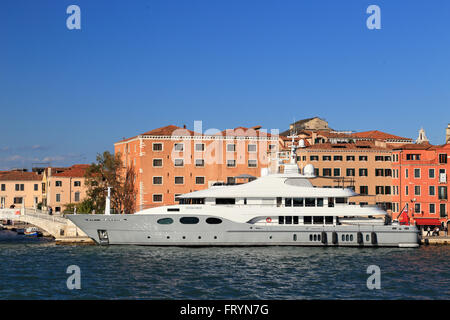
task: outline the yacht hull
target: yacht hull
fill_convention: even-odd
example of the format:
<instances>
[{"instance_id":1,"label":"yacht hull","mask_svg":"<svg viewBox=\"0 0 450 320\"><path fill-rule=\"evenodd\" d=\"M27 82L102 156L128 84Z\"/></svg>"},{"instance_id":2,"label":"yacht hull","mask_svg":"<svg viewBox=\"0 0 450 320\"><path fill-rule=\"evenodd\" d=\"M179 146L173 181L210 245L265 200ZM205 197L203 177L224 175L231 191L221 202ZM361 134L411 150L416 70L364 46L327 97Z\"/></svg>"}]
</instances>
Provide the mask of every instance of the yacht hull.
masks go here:
<instances>
[{"instance_id":1,"label":"yacht hull","mask_svg":"<svg viewBox=\"0 0 450 320\"><path fill-rule=\"evenodd\" d=\"M196 224L183 224L179 222L180 215L160 214L108 215L89 215L82 214L67 216L71 221L98 244L113 245L191 246L312 246L405 247L410 248L419 246L419 237L416 226L374 225L294 225L254 224L236 222L219 217L223 222L219 224L206 224L206 218L214 216L208 215L195 215L200 221ZM173 224L158 224L160 218L173 218Z\"/></svg>"}]
</instances>

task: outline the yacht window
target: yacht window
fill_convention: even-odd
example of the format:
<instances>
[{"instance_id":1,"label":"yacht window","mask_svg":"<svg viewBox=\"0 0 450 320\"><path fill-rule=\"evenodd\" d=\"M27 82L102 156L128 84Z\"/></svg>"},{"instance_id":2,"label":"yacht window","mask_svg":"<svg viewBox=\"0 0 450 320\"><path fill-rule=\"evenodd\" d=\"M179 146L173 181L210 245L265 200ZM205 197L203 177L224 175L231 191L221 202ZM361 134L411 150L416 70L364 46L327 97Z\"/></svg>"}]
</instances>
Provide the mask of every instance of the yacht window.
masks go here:
<instances>
[{"instance_id":1,"label":"yacht window","mask_svg":"<svg viewBox=\"0 0 450 320\"><path fill-rule=\"evenodd\" d=\"M206 219L206 223L211 224L218 224L222 223L222 220L218 218L211 217Z\"/></svg>"},{"instance_id":2,"label":"yacht window","mask_svg":"<svg viewBox=\"0 0 450 320\"><path fill-rule=\"evenodd\" d=\"M322 198L317 198L317 206L319 207L323 207L324 199Z\"/></svg>"},{"instance_id":3,"label":"yacht window","mask_svg":"<svg viewBox=\"0 0 450 320\"><path fill-rule=\"evenodd\" d=\"M293 219L293 224L298 224L299 222L299 217L298 216L294 216Z\"/></svg>"},{"instance_id":4,"label":"yacht window","mask_svg":"<svg viewBox=\"0 0 450 320\"><path fill-rule=\"evenodd\" d=\"M335 198L336 205L337 204L343 204L347 203L347 198L346 198L338 197L340 198Z\"/></svg>"},{"instance_id":5,"label":"yacht window","mask_svg":"<svg viewBox=\"0 0 450 320\"><path fill-rule=\"evenodd\" d=\"M171 218L162 218L158 220L157 223L160 224L171 224L173 223L173 219Z\"/></svg>"},{"instance_id":6,"label":"yacht window","mask_svg":"<svg viewBox=\"0 0 450 320\"><path fill-rule=\"evenodd\" d=\"M326 216L325 219L325 224L333 224L333 216Z\"/></svg>"},{"instance_id":7,"label":"yacht window","mask_svg":"<svg viewBox=\"0 0 450 320\"><path fill-rule=\"evenodd\" d=\"M345 241L345 235L342 235L342 241Z\"/></svg>"},{"instance_id":8,"label":"yacht window","mask_svg":"<svg viewBox=\"0 0 450 320\"><path fill-rule=\"evenodd\" d=\"M350 235L350 241L353 241L353 235Z\"/></svg>"},{"instance_id":9,"label":"yacht window","mask_svg":"<svg viewBox=\"0 0 450 320\"><path fill-rule=\"evenodd\" d=\"M314 207L315 205L315 198L305 198L305 206L308 207Z\"/></svg>"},{"instance_id":10,"label":"yacht window","mask_svg":"<svg viewBox=\"0 0 450 320\"><path fill-rule=\"evenodd\" d=\"M349 241L349 235L346 235L346 241Z\"/></svg>"},{"instance_id":11,"label":"yacht window","mask_svg":"<svg viewBox=\"0 0 450 320\"><path fill-rule=\"evenodd\" d=\"M285 198L285 206L287 207L291 207L292 205L292 198Z\"/></svg>"},{"instance_id":12,"label":"yacht window","mask_svg":"<svg viewBox=\"0 0 450 320\"><path fill-rule=\"evenodd\" d=\"M180 218L180 223L185 224L195 224L199 223L199 219L196 217L184 217Z\"/></svg>"},{"instance_id":13,"label":"yacht window","mask_svg":"<svg viewBox=\"0 0 450 320\"><path fill-rule=\"evenodd\" d=\"M285 219L285 223L288 224L292 224L292 216L286 216Z\"/></svg>"},{"instance_id":14,"label":"yacht window","mask_svg":"<svg viewBox=\"0 0 450 320\"><path fill-rule=\"evenodd\" d=\"M311 233L309 237L310 239L311 242L313 239L313 235Z\"/></svg>"},{"instance_id":15,"label":"yacht window","mask_svg":"<svg viewBox=\"0 0 450 320\"><path fill-rule=\"evenodd\" d=\"M323 224L324 220L324 217L322 216L314 216L313 219L313 224Z\"/></svg>"},{"instance_id":16,"label":"yacht window","mask_svg":"<svg viewBox=\"0 0 450 320\"><path fill-rule=\"evenodd\" d=\"M293 198L293 206L296 207L302 207L304 202L303 199L304 198Z\"/></svg>"},{"instance_id":17,"label":"yacht window","mask_svg":"<svg viewBox=\"0 0 450 320\"><path fill-rule=\"evenodd\" d=\"M216 205L226 205L235 204L235 199L233 198L216 198L215 201Z\"/></svg>"},{"instance_id":18,"label":"yacht window","mask_svg":"<svg viewBox=\"0 0 450 320\"><path fill-rule=\"evenodd\" d=\"M334 198L328 198L328 207L334 207Z\"/></svg>"},{"instance_id":19,"label":"yacht window","mask_svg":"<svg viewBox=\"0 0 450 320\"><path fill-rule=\"evenodd\" d=\"M304 216L303 218L304 224L311 224L312 222L312 217L310 216Z\"/></svg>"},{"instance_id":20,"label":"yacht window","mask_svg":"<svg viewBox=\"0 0 450 320\"><path fill-rule=\"evenodd\" d=\"M205 198L192 198L192 204L205 204Z\"/></svg>"},{"instance_id":21,"label":"yacht window","mask_svg":"<svg viewBox=\"0 0 450 320\"><path fill-rule=\"evenodd\" d=\"M284 216L279 216L278 221L279 224L284 224Z\"/></svg>"},{"instance_id":22,"label":"yacht window","mask_svg":"<svg viewBox=\"0 0 450 320\"><path fill-rule=\"evenodd\" d=\"M317 240L320 241L321 239L321 235L319 235L321 234L317 235Z\"/></svg>"},{"instance_id":23,"label":"yacht window","mask_svg":"<svg viewBox=\"0 0 450 320\"><path fill-rule=\"evenodd\" d=\"M316 240L317 242L317 235L315 233L313 237L315 242Z\"/></svg>"}]
</instances>

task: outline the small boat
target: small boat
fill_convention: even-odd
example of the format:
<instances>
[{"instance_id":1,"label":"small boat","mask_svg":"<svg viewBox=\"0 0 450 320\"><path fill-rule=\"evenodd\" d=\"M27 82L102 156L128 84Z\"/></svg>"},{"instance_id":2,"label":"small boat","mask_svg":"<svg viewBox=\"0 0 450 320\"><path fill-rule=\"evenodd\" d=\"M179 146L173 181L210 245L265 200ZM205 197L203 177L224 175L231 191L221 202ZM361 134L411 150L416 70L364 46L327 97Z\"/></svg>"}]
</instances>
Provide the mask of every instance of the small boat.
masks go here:
<instances>
[{"instance_id":1,"label":"small boat","mask_svg":"<svg viewBox=\"0 0 450 320\"><path fill-rule=\"evenodd\" d=\"M31 228L27 228L24 232L25 235L28 236L37 236L41 235L41 234L38 228L34 227L29 227Z\"/></svg>"}]
</instances>

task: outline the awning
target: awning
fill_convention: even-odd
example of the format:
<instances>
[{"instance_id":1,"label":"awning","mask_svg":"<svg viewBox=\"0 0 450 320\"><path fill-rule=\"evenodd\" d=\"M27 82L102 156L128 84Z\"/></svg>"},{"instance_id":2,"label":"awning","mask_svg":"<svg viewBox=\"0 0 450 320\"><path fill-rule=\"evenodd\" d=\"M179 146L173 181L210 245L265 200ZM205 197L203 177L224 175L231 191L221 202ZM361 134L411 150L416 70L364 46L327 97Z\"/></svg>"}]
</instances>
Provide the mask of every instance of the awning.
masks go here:
<instances>
[{"instance_id":1,"label":"awning","mask_svg":"<svg viewBox=\"0 0 450 320\"><path fill-rule=\"evenodd\" d=\"M415 218L416 225L436 226L440 226L441 224L442 223L438 220L440 219L432 218Z\"/></svg>"}]
</instances>

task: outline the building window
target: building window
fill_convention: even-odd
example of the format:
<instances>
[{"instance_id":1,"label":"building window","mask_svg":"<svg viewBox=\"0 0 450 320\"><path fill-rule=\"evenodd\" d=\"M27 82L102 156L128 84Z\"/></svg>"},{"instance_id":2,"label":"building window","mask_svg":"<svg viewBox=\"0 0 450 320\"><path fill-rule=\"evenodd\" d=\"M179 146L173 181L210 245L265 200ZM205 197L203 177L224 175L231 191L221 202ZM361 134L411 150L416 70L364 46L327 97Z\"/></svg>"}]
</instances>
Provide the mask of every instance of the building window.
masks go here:
<instances>
[{"instance_id":1,"label":"building window","mask_svg":"<svg viewBox=\"0 0 450 320\"><path fill-rule=\"evenodd\" d=\"M368 195L368 186L360 186L360 194L363 195Z\"/></svg>"},{"instance_id":2,"label":"building window","mask_svg":"<svg viewBox=\"0 0 450 320\"><path fill-rule=\"evenodd\" d=\"M163 160L161 159L153 159L153 167L162 167L163 165Z\"/></svg>"},{"instance_id":3,"label":"building window","mask_svg":"<svg viewBox=\"0 0 450 320\"><path fill-rule=\"evenodd\" d=\"M350 156L346 156L346 160L349 161L355 161L355 156L353 155L348 155Z\"/></svg>"},{"instance_id":4,"label":"building window","mask_svg":"<svg viewBox=\"0 0 450 320\"><path fill-rule=\"evenodd\" d=\"M429 178L431 179L435 178L435 169L429 169Z\"/></svg>"},{"instance_id":5,"label":"building window","mask_svg":"<svg viewBox=\"0 0 450 320\"><path fill-rule=\"evenodd\" d=\"M323 168L323 176L331 176L331 168Z\"/></svg>"},{"instance_id":6,"label":"building window","mask_svg":"<svg viewBox=\"0 0 450 320\"><path fill-rule=\"evenodd\" d=\"M368 176L368 169L364 168L360 168L359 171L359 176Z\"/></svg>"},{"instance_id":7,"label":"building window","mask_svg":"<svg viewBox=\"0 0 450 320\"><path fill-rule=\"evenodd\" d=\"M346 171L346 175L349 176L355 176L355 169L353 168L347 168Z\"/></svg>"},{"instance_id":8,"label":"building window","mask_svg":"<svg viewBox=\"0 0 450 320\"><path fill-rule=\"evenodd\" d=\"M227 152L235 152L236 150L236 145L234 144L227 144Z\"/></svg>"},{"instance_id":9,"label":"building window","mask_svg":"<svg viewBox=\"0 0 450 320\"><path fill-rule=\"evenodd\" d=\"M34 184L34 191L38 191L38 184Z\"/></svg>"},{"instance_id":10,"label":"building window","mask_svg":"<svg viewBox=\"0 0 450 320\"><path fill-rule=\"evenodd\" d=\"M406 160L420 160L420 154L407 154L406 156Z\"/></svg>"},{"instance_id":11,"label":"building window","mask_svg":"<svg viewBox=\"0 0 450 320\"><path fill-rule=\"evenodd\" d=\"M359 156L359 161L368 161L368 156Z\"/></svg>"},{"instance_id":12,"label":"building window","mask_svg":"<svg viewBox=\"0 0 450 320\"><path fill-rule=\"evenodd\" d=\"M184 184L184 177L182 176L175 176L174 180L175 184L180 185L180 184Z\"/></svg>"},{"instance_id":13,"label":"building window","mask_svg":"<svg viewBox=\"0 0 450 320\"><path fill-rule=\"evenodd\" d=\"M204 163L204 159L196 159L195 162L195 166L198 167L204 167L205 161Z\"/></svg>"},{"instance_id":14,"label":"building window","mask_svg":"<svg viewBox=\"0 0 450 320\"><path fill-rule=\"evenodd\" d=\"M153 179L153 184L156 185L162 185L163 183L163 177L161 176L154 176Z\"/></svg>"},{"instance_id":15,"label":"building window","mask_svg":"<svg viewBox=\"0 0 450 320\"><path fill-rule=\"evenodd\" d=\"M319 160L319 156L315 155L311 156L310 157L310 161L318 161Z\"/></svg>"},{"instance_id":16,"label":"building window","mask_svg":"<svg viewBox=\"0 0 450 320\"><path fill-rule=\"evenodd\" d=\"M162 202L163 200L163 195L161 194L153 194L153 202Z\"/></svg>"},{"instance_id":17,"label":"building window","mask_svg":"<svg viewBox=\"0 0 450 320\"><path fill-rule=\"evenodd\" d=\"M391 186L385 186L385 195L391 195Z\"/></svg>"},{"instance_id":18,"label":"building window","mask_svg":"<svg viewBox=\"0 0 450 320\"><path fill-rule=\"evenodd\" d=\"M447 162L447 154L439 154L439 163L444 164L448 163Z\"/></svg>"},{"instance_id":19,"label":"building window","mask_svg":"<svg viewBox=\"0 0 450 320\"><path fill-rule=\"evenodd\" d=\"M184 159L174 159L174 166L177 167L183 167L184 165Z\"/></svg>"},{"instance_id":20,"label":"building window","mask_svg":"<svg viewBox=\"0 0 450 320\"><path fill-rule=\"evenodd\" d=\"M341 176L341 172L340 168L334 168L333 171L333 175L336 176Z\"/></svg>"},{"instance_id":21,"label":"building window","mask_svg":"<svg viewBox=\"0 0 450 320\"><path fill-rule=\"evenodd\" d=\"M408 196L409 194L409 187L407 186L405 186L405 195Z\"/></svg>"},{"instance_id":22,"label":"building window","mask_svg":"<svg viewBox=\"0 0 450 320\"><path fill-rule=\"evenodd\" d=\"M204 151L205 149L205 144L203 143L197 143L199 144L195 144L195 151Z\"/></svg>"},{"instance_id":23,"label":"building window","mask_svg":"<svg viewBox=\"0 0 450 320\"><path fill-rule=\"evenodd\" d=\"M62 181L55 181L55 186L58 187L62 187Z\"/></svg>"},{"instance_id":24,"label":"building window","mask_svg":"<svg viewBox=\"0 0 450 320\"><path fill-rule=\"evenodd\" d=\"M325 161L331 161L331 156L324 155L326 156L322 156L322 160Z\"/></svg>"},{"instance_id":25,"label":"building window","mask_svg":"<svg viewBox=\"0 0 450 320\"><path fill-rule=\"evenodd\" d=\"M333 158L334 161L342 161L343 160L343 156L339 155L335 155Z\"/></svg>"},{"instance_id":26,"label":"building window","mask_svg":"<svg viewBox=\"0 0 450 320\"><path fill-rule=\"evenodd\" d=\"M22 204L23 202L23 198L21 197L15 197L14 200L14 204Z\"/></svg>"},{"instance_id":27,"label":"building window","mask_svg":"<svg viewBox=\"0 0 450 320\"><path fill-rule=\"evenodd\" d=\"M182 143L175 143L174 146L174 150L177 151L184 151L184 144Z\"/></svg>"},{"instance_id":28,"label":"building window","mask_svg":"<svg viewBox=\"0 0 450 320\"><path fill-rule=\"evenodd\" d=\"M384 157L382 156L375 156L375 161L384 161Z\"/></svg>"},{"instance_id":29,"label":"building window","mask_svg":"<svg viewBox=\"0 0 450 320\"><path fill-rule=\"evenodd\" d=\"M174 200L175 202L179 202L180 200L179 196L182 194L175 194L174 196Z\"/></svg>"},{"instance_id":30,"label":"building window","mask_svg":"<svg viewBox=\"0 0 450 320\"><path fill-rule=\"evenodd\" d=\"M415 213L421 213L421 205L420 203L416 203L414 209Z\"/></svg>"},{"instance_id":31,"label":"building window","mask_svg":"<svg viewBox=\"0 0 450 320\"><path fill-rule=\"evenodd\" d=\"M201 185L205 184L205 177L203 176L197 176L195 179L195 183Z\"/></svg>"},{"instance_id":32,"label":"building window","mask_svg":"<svg viewBox=\"0 0 450 320\"><path fill-rule=\"evenodd\" d=\"M235 183L235 178L233 177L227 177L227 184L235 184L236 182Z\"/></svg>"},{"instance_id":33,"label":"building window","mask_svg":"<svg viewBox=\"0 0 450 320\"><path fill-rule=\"evenodd\" d=\"M253 168L257 167L257 160L248 160L248 166L249 168Z\"/></svg>"},{"instance_id":34,"label":"building window","mask_svg":"<svg viewBox=\"0 0 450 320\"><path fill-rule=\"evenodd\" d=\"M227 167L235 167L236 165L236 160L227 160Z\"/></svg>"},{"instance_id":35,"label":"building window","mask_svg":"<svg viewBox=\"0 0 450 320\"><path fill-rule=\"evenodd\" d=\"M420 196L421 194L421 188L420 186L416 186L415 185L414 190L416 196Z\"/></svg>"},{"instance_id":36,"label":"building window","mask_svg":"<svg viewBox=\"0 0 450 320\"><path fill-rule=\"evenodd\" d=\"M249 144L248 147L248 152L256 152L257 150L257 145L255 144Z\"/></svg>"},{"instance_id":37,"label":"building window","mask_svg":"<svg viewBox=\"0 0 450 320\"><path fill-rule=\"evenodd\" d=\"M75 192L74 196L74 200L75 202L79 202L80 200L80 192Z\"/></svg>"},{"instance_id":38,"label":"building window","mask_svg":"<svg viewBox=\"0 0 450 320\"><path fill-rule=\"evenodd\" d=\"M163 149L163 144L161 143L153 143L152 147L153 151L162 151Z\"/></svg>"},{"instance_id":39,"label":"building window","mask_svg":"<svg viewBox=\"0 0 450 320\"><path fill-rule=\"evenodd\" d=\"M377 169L379 168L375 169L375 176L384 176L384 169Z\"/></svg>"},{"instance_id":40,"label":"building window","mask_svg":"<svg viewBox=\"0 0 450 320\"><path fill-rule=\"evenodd\" d=\"M421 173L419 168L415 168L414 171L414 176L415 178L419 178L421 177Z\"/></svg>"},{"instance_id":41,"label":"building window","mask_svg":"<svg viewBox=\"0 0 450 320\"><path fill-rule=\"evenodd\" d=\"M375 191L376 195L383 194L384 194L384 187L382 186L376 186L375 189L376 193Z\"/></svg>"},{"instance_id":42,"label":"building window","mask_svg":"<svg viewBox=\"0 0 450 320\"><path fill-rule=\"evenodd\" d=\"M435 204L429 204L429 212L430 214L434 214L436 213L435 210Z\"/></svg>"},{"instance_id":43,"label":"building window","mask_svg":"<svg viewBox=\"0 0 450 320\"><path fill-rule=\"evenodd\" d=\"M15 184L15 190L18 191L24 191L24 184Z\"/></svg>"},{"instance_id":44,"label":"building window","mask_svg":"<svg viewBox=\"0 0 450 320\"><path fill-rule=\"evenodd\" d=\"M74 181L74 187L80 187L81 185L81 181Z\"/></svg>"},{"instance_id":45,"label":"building window","mask_svg":"<svg viewBox=\"0 0 450 320\"><path fill-rule=\"evenodd\" d=\"M408 178L409 176L409 174L408 169L405 169L405 178Z\"/></svg>"},{"instance_id":46,"label":"building window","mask_svg":"<svg viewBox=\"0 0 450 320\"><path fill-rule=\"evenodd\" d=\"M447 187L445 186L439 186L438 189L438 196L439 200L447 200Z\"/></svg>"},{"instance_id":47,"label":"building window","mask_svg":"<svg viewBox=\"0 0 450 320\"><path fill-rule=\"evenodd\" d=\"M429 195L431 196L435 196L435 186L429 186Z\"/></svg>"},{"instance_id":48,"label":"building window","mask_svg":"<svg viewBox=\"0 0 450 320\"><path fill-rule=\"evenodd\" d=\"M1 184L1 191L6 191L6 185L5 184Z\"/></svg>"},{"instance_id":49,"label":"building window","mask_svg":"<svg viewBox=\"0 0 450 320\"><path fill-rule=\"evenodd\" d=\"M60 202L61 200L61 195L60 194L56 194L56 202Z\"/></svg>"}]
</instances>

